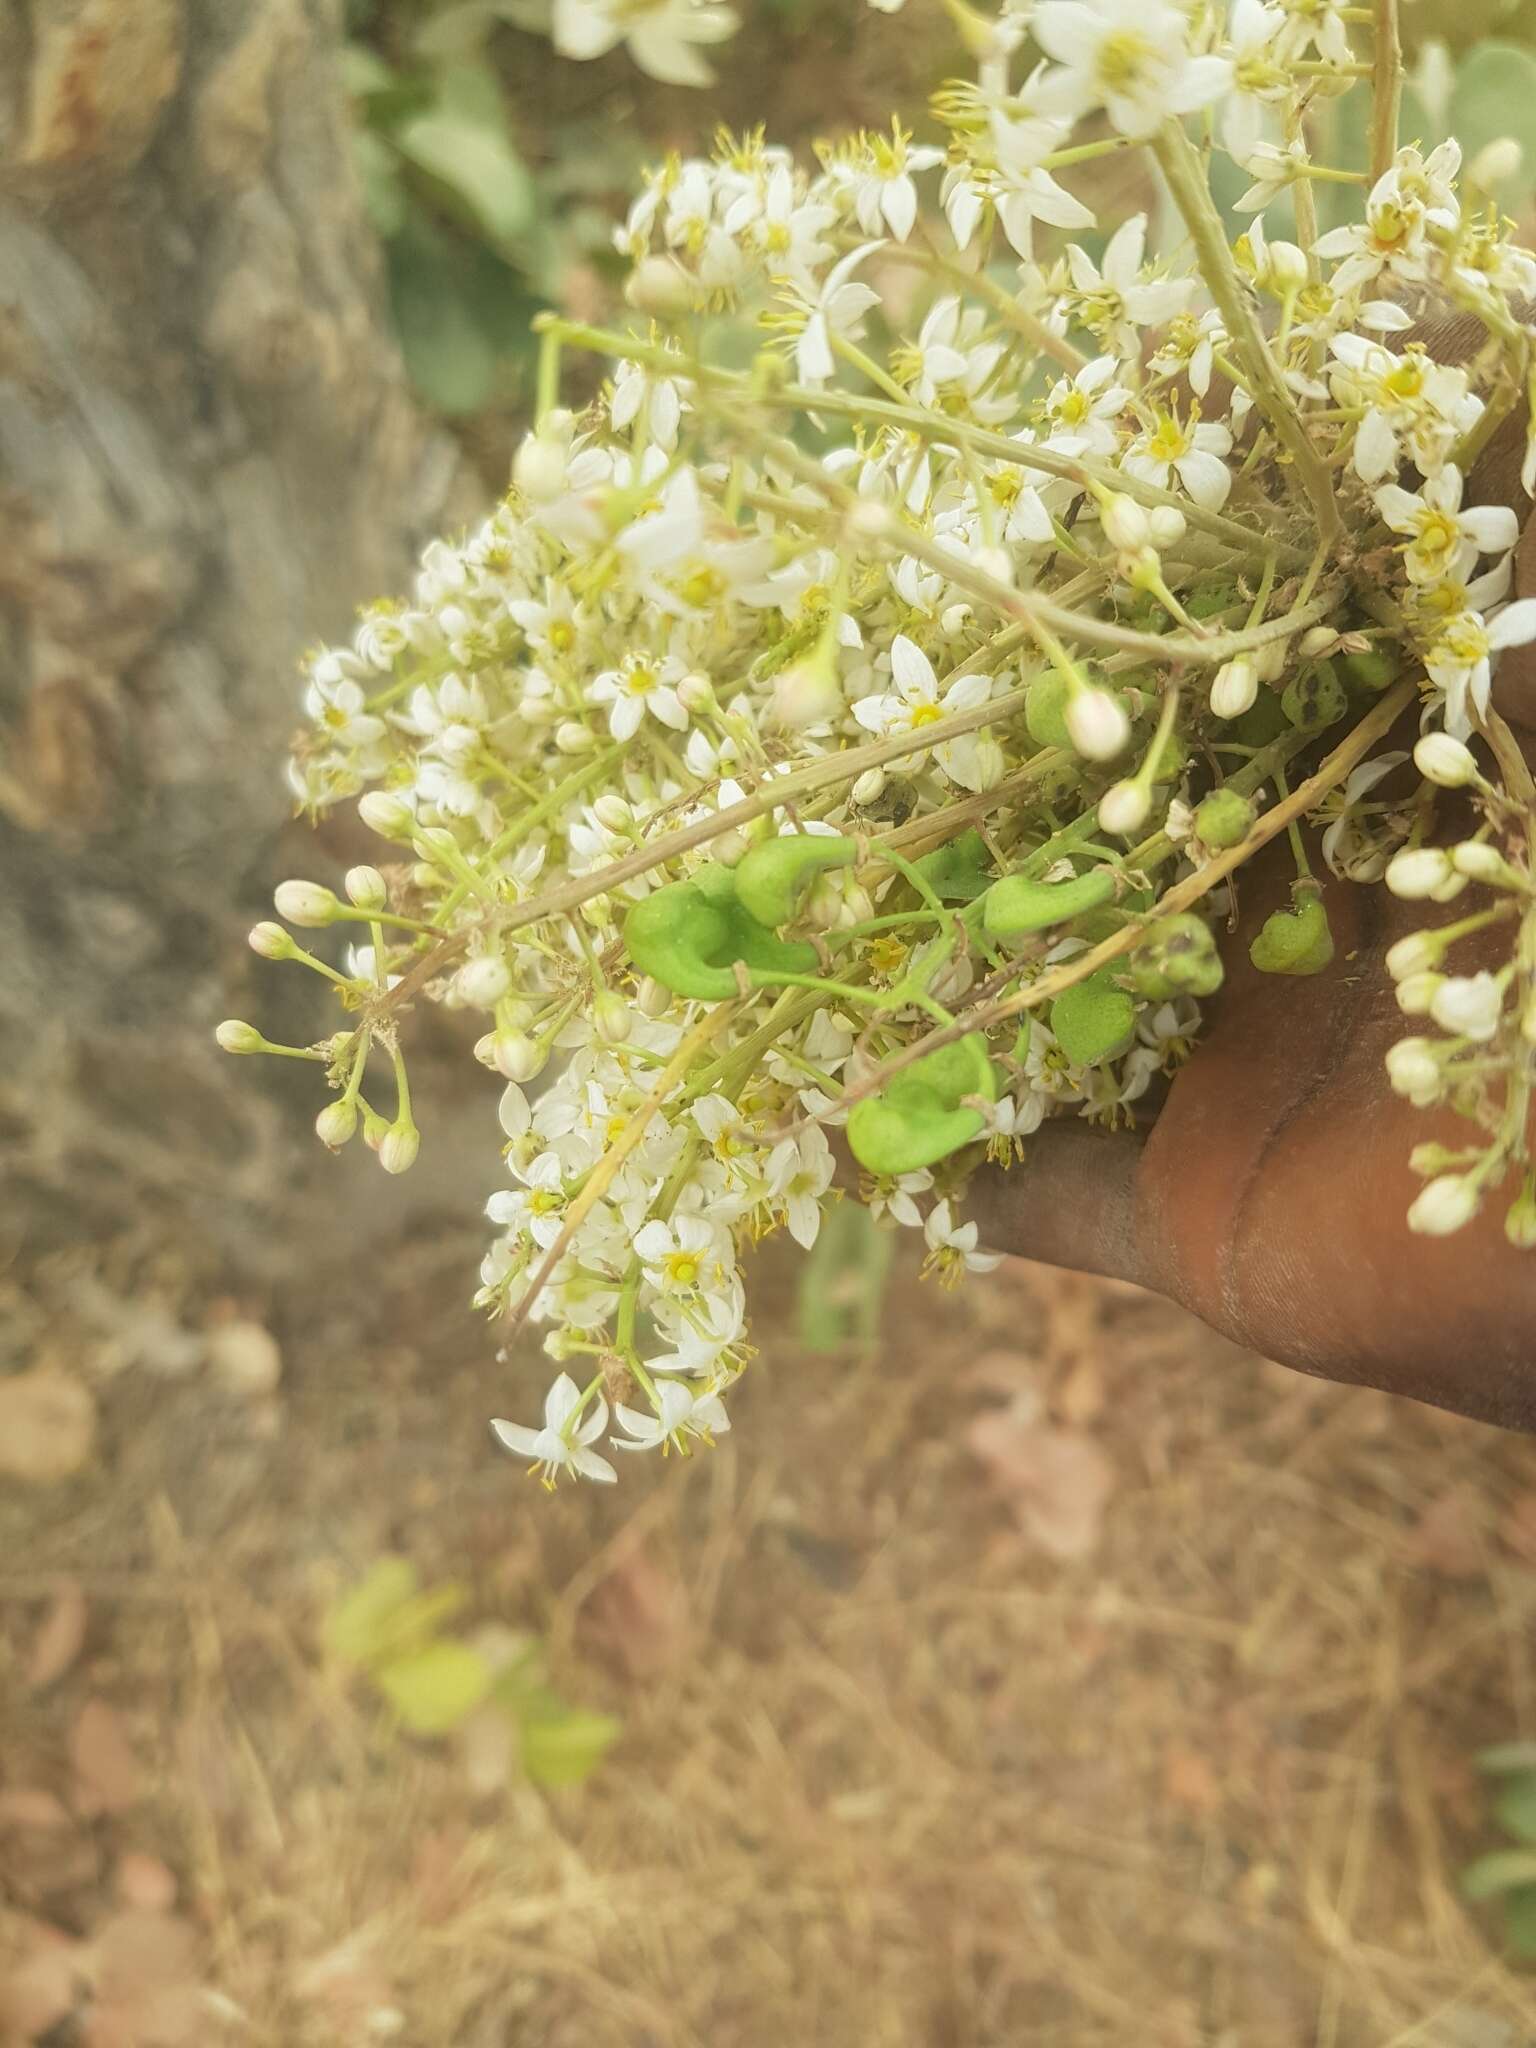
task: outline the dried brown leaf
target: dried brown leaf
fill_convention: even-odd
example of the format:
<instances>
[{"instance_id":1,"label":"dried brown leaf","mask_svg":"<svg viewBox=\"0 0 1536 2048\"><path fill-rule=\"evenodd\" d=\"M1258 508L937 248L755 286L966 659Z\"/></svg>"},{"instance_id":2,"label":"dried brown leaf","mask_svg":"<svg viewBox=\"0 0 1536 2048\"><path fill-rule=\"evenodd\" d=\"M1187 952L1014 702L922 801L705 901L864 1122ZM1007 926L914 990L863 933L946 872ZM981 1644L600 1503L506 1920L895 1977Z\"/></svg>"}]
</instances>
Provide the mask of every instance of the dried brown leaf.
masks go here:
<instances>
[{"instance_id":1,"label":"dried brown leaf","mask_svg":"<svg viewBox=\"0 0 1536 2048\"><path fill-rule=\"evenodd\" d=\"M986 1468L993 1482L1006 1496L1024 1532L1045 1552L1065 1562L1090 1555L1099 1541L1103 1512L1117 1482L1114 1467L1098 1443L1085 1432L1038 1422L1029 1415L1002 1408L975 1417L967 1429L967 1444Z\"/></svg>"},{"instance_id":2,"label":"dried brown leaf","mask_svg":"<svg viewBox=\"0 0 1536 2048\"><path fill-rule=\"evenodd\" d=\"M62 1676L74 1662L83 1644L87 1621L87 1604L78 1580L66 1579L60 1583L49 1609L35 1634L25 1669L25 1682L31 1691L43 1690Z\"/></svg>"},{"instance_id":3,"label":"dried brown leaf","mask_svg":"<svg viewBox=\"0 0 1536 2048\"><path fill-rule=\"evenodd\" d=\"M71 1734L70 1753L76 1780L74 1803L77 1812L85 1817L123 1811L136 1804L141 1795L142 1773L117 1711L99 1699L88 1701L81 1709Z\"/></svg>"}]
</instances>

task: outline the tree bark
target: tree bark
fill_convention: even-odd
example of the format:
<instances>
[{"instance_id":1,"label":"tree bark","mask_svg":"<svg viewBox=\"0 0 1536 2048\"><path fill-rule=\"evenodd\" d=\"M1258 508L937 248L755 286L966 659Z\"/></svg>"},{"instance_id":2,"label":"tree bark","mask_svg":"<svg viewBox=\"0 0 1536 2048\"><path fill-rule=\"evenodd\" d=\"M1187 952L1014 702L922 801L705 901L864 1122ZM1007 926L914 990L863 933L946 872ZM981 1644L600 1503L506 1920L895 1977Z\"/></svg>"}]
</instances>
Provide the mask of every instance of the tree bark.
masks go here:
<instances>
[{"instance_id":1,"label":"tree bark","mask_svg":"<svg viewBox=\"0 0 1536 2048\"><path fill-rule=\"evenodd\" d=\"M297 656L320 638L344 636L357 603L401 584L424 531L444 523L456 452L415 413L381 315L379 263L351 171L339 55L339 0L0 0L0 1217L0 1229L50 1236L148 1212L252 1251L300 1241L272 1213L278 1190L289 1221L321 1163L290 1082L315 1110L314 1070L228 1058L211 1041L220 1017L254 1012L272 1037L284 1036L275 1000L304 1003L295 969L258 969L242 933L268 902L276 837L289 812L279 766L297 715ZM287 1018L302 1038L321 1028L312 1012Z\"/></svg>"}]
</instances>

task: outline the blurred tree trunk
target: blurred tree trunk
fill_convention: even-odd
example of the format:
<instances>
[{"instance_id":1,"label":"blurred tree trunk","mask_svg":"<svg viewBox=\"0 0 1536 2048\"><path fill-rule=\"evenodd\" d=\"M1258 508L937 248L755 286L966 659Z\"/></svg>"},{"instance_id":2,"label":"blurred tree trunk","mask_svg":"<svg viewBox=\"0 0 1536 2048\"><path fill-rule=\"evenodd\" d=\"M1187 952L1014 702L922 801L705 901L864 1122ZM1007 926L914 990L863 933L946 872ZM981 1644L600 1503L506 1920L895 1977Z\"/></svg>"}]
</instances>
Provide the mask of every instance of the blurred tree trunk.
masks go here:
<instances>
[{"instance_id":1,"label":"blurred tree trunk","mask_svg":"<svg viewBox=\"0 0 1536 2048\"><path fill-rule=\"evenodd\" d=\"M381 313L379 265L351 171L339 64L340 0L0 0L0 1227L9 1238L22 1217L42 1238L148 1214L261 1249L290 1242L321 1159L288 1084L303 1078L312 1115L315 1071L222 1056L209 1035L222 1015L255 1012L274 1036L320 1028L272 1007L300 999L292 970L257 969L242 934L267 901L276 835L288 815L279 766L297 716L296 657L318 638L345 634L357 602L399 585L423 530L442 522L456 459L414 412Z\"/></svg>"}]
</instances>

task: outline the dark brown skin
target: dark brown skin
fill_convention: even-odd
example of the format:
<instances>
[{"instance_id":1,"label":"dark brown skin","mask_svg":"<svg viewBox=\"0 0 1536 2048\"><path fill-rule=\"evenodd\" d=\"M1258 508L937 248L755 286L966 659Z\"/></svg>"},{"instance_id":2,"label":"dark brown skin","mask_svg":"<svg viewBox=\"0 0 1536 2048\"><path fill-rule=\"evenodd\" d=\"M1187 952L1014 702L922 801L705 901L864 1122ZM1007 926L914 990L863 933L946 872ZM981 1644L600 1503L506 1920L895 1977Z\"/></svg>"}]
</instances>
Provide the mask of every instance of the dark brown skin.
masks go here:
<instances>
[{"instance_id":1,"label":"dark brown skin","mask_svg":"<svg viewBox=\"0 0 1536 2048\"><path fill-rule=\"evenodd\" d=\"M1223 947L1227 976L1196 1049L1146 1133L1110 1135L1077 1123L1050 1125L1031 1139L1022 1165L975 1180L970 1205L991 1248L1136 1282L1179 1302L1236 1342L1309 1373L1384 1389L1486 1420L1536 1433L1536 1252L1512 1249L1502 1231L1513 1182L1460 1234L1440 1240L1410 1234L1403 1216L1421 1183L1407 1166L1411 1148L1430 1139L1464 1146L1469 1129L1454 1115L1417 1110L1390 1091L1382 1061L1389 1045L1422 1027L1401 1017L1381 956L1399 936L1465 914L1467 904L1398 903L1383 887L1331 882L1325 897L1337 948L1332 966L1315 978L1278 981L1251 968L1247 945L1271 910L1289 907L1294 867L1284 840L1240 873L1240 924ZM1466 503L1513 503L1523 522L1513 594L1536 597L1536 512L1517 481L1525 420L1510 420L1469 479ZM1495 701L1512 724L1536 726L1536 647L1505 653ZM1422 329L1416 337L1441 360L1458 361L1482 338L1476 322L1453 320ZM1458 972L1479 964L1470 941L1454 956ZM1455 837L1454 799L1446 800L1446 836ZM1521 731L1528 758L1536 760L1536 732Z\"/></svg>"}]
</instances>

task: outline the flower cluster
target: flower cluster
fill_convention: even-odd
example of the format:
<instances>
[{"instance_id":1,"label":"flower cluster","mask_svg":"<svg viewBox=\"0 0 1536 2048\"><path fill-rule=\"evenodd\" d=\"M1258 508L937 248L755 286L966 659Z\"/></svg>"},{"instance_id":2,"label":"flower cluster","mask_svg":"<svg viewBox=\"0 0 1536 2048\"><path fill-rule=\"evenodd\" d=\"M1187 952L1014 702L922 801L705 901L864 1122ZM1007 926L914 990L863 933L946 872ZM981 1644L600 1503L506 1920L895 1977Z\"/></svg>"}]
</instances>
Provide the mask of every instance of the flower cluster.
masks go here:
<instances>
[{"instance_id":1,"label":"flower cluster","mask_svg":"<svg viewBox=\"0 0 1536 2048\"><path fill-rule=\"evenodd\" d=\"M349 800L393 855L330 888L290 882L252 944L332 978L353 1020L322 1046L274 1048L249 1024L221 1027L230 1051L286 1051L323 1065L334 1092L317 1125L333 1147L359 1133L399 1172L419 1145L400 1034L417 997L473 1016L478 1060L499 1078L508 1185L492 1194L479 1303L514 1324L534 1320L559 1370L538 1428L497 1422L499 1439L543 1476L615 1477L599 1446L687 1451L727 1428L726 1397L751 1356L741 1254L773 1230L812 1246L834 1190L834 1131L865 1173L861 1194L882 1222L919 1231L941 1278L989 1263L962 1211L966 1178L985 1161L1028 1172L1028 1139L1048 1115L1130 1121L1187 1055L1222 969L1210 919L1232 867L1310 813L1334 872L1439 901L1476 884L1492 901L1393 953L1401 1006L1439 1027L1394 1049L1391 1083L1418 1102L1456 1104L1480 1129L1465 1155L1428 1150L1414 1227L1451 1230L1515 1170L1509 1232L1536 1239L1526 1125L1536 1040L1536 945L1527 788L1490 693L1499 650L1536 637L1536 601L1509 602L1515 515L1468 499L1475 456L1530 383L1534 335L1515 309L1536 264L1458 202L1456 148L1387 150L1353 224L1318 234L1313 187L1349 178L1308 157L1300 95L1347 90L1358 72L1353 7L1043 0L962 18L979 75L938 95L933 143L897 125L825 147L812 167L752 134L655 170L619 232L637 324L624 334L547 322L541 409L505 499L472 534L428 547L411 597L368 610L349 644L311 657L293 791L314 812ZM1060 180L1077 163L1145 148L1157 159L1186 231L1154 256L1140 217L1098 242L1095 213ZM1288 976L1327 964L1328 920L1302 853L1293 903L1254 942L1254 964ZM567 38L612 42L620 24L711 41L723 10L559 0ZM1413 304L1436 294L1477 317L1490 343L1461 367L1434 364L1415 340ZM1228 242L1197 135L1251 174L1244 235ZM580 414L557 402L565 354L606 356L613 379ZM1447 949L1485 930L1511 938L1505 966L1450 974ZM697 340L720 317L761 336L746 368L730 368ZM1432 843L1434 792L1454 786L1474 802L1463 844ZM339 966L303 949L292 927L357 927ZM1377 749L1417 708L1418 746ZM1285 193L1296 240L1265 223ZM1015 77L1027 28L1042 61Z\"/></svg>"}]
</instances>

